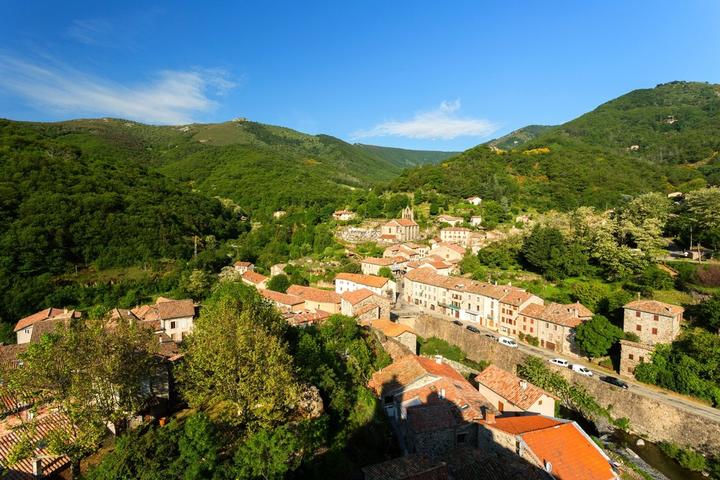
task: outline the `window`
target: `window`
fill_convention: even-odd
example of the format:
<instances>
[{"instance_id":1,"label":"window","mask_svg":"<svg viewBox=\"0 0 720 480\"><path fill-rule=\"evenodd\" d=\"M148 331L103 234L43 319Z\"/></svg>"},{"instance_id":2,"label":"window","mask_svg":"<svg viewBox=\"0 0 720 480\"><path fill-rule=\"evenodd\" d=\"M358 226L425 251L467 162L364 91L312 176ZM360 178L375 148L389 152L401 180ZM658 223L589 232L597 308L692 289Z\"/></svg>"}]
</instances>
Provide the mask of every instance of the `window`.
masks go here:
<instances>
[{"instance_id":1,"label":"window","mask_svg":"<svg viewBox=\"0 0 720 480\"><path fill-rule=\"evenodd\" d=\"M498 409L501 413L502 412L504 411L504 405L502 401L498 401Z\"/></svg>"},{"instance_id":2,"label":"window","mask_svg":"<svg viewBox=\"0 0 720 480\"><path fill-rule=\"evenodd\" d=\"M175 329L176 327L176 323L175 321L171 321L170 324L170 329Z\"/></svg>"},{"instance_id":3,"label":"window","mask_svg":"<svg viewBox=\"0 0 720 480\"><path fill-rule=\"evenodd\" d=\"M384 397L384 401L385 405L388 405L393 403L393 396L391 395Z\"/></svg>"},{"instance_id":4,"label":"window","mask_svg":"<svg viewBox=\"0 0 720 480\"><path fill-rule=\"evenodd\" d=\"M640 311L636 311L635 314L635 315L638 319L641 315Z\"/></svg>"},{"instance_id":5,"label":"window","mask_svg":"<svg viewBox=\"0 0 720 480\"><path fill-rule=\"evenodd\" d=\"M636 327L636 331L642 331L642 326L639 324L637 324Z\"/></svg>"},{"instance_id":6,"label":"window","mask_svg":"<svg viewBox=\"0 0 720 480\"><path fill-rule=\"evenodd\" d=\"M538 403L538 405L542 405L542 400L539 400Z\"/></svg>"},{"instance_id":7,"label":"window","mask_svg":"<svg viewBox=\"0 0 720 480\"><path fill-rule=\"evenodd\" d=\"M658 315L654 315L654 321L659 321L659 317Z\"/></svg>"},{"instance_id":8,"label":"window","mask_svg":"<svg viewBox=\"0 0 720 480\"><path fill-rule=\"evenodd\" d=\"M530 327L530 333L533 333L533 327Z\"/></svg>"},{"instance_id":9,"label":"window","mask_svg":"<svg viewBox=\"0 0 720 480\"><path fill-rule=\"evenodd\" d=\"M652 328L652 333L653 335L657 335L657 328Z\"/></svg>"},{"instance_id":10,"label":"window","mask_svg":"<svg viewBox=\"0 0 720 480\"><path fill-rule=\"evenodd\" d=\"M629 354L628 357L628 359L632 360L634 359L634 355L633 354Z\"/></svg>"},{"instance_id":11,"label":"window","mask_svg":"<svg viewBox=\"0 0 720 480\"><path fill-rule=\"evenodd\" d=\"M641 356L640 355L639 360L641 363L644 363L644 358L645 357Z\"/></svg>"},{"instance_id":12,"label":"window","mask_svg":"<svg viewBox=\"0 0 720 480\"><path fill-rule=\"evenodd\" d=\"M461 433L457 435L457 443L459 444L463 444L465 443L467 438L467 434L465 433Z\"/></svg>"}]
</instances>

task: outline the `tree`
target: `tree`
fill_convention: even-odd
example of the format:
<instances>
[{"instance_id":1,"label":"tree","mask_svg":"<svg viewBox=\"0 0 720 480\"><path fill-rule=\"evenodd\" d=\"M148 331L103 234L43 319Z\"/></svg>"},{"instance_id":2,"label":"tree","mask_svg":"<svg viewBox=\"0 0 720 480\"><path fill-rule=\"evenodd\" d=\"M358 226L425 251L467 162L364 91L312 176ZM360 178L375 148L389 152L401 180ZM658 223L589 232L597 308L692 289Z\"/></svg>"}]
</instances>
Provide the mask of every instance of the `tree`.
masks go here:
<instances>
[{"instance_id":1,"label":"tree","mask_svg":"<svg viewBox=\"0 0 720 480\"><path fill-rule=\"evenodd\" d=\"M388 267L381 267L378 272L379 276L387 278L391 280L394 280L394 276L390 268Z\"/></svg>"},{"instance_id":2,"label":"tree","mask_svg":"<svg viewBox=\"0 0 720 480\"><path fill-rule=\"evenodd\" d=\"M180 283L180 287L183 293L195 299L200 299L204 298L209 294L210 288L212 285L212 278L206 271L195 269L187 275L184 275Z\"/></svg>"},{"instance_id":3,"label":"tree","mask_svg":"<svg viewBox=\"0 0 720 480\"><path fill-rule=\"evenodd\" d=\"M134 323L118 320L111 322L100 319L83 319L67 325L59 325L54 332L43 336L39 342L30 344L26 352L20 354L23 366L5 372L6 387L21 399L44 399L62 415L67 423L52 428L42 439L53 453L66 455L70 458L73 475L78 474L80 460L95 449L107 431L107 424L121 425L133 414L137 413L148 398L147 386L157 368L152 352L157 347L151 331ZM35 430L32 422L42 422L42 416L31 420L29 431Z\"/></svg>"},{"instance_id":4,"label":"tree","mask_svg":"<svg viewBox=\"0 0 720 480\"><path fill-rule=\"evenodd\" d=\"M538 270L549 279L563 278L569 276L576 276L588 270L588 259L579 244L568 244L562 233L557 228L549 227L536 227L523 243L522 252L524 259L533 267Z\"/></svg>"},{"instance_id":5,"label":"tree","mask_svg":"<svg viewBox=\"0 0 720 480\"><path fill-rule=\"evenodd\" d=\"M575 340L577 345L591 358L605 356L613 344L623 337L623 330L613 324L605 317L601 315L594 315L591 319L582 323L575 328Z\"/></svg>"},{"instance_id":6,"label":"tree","mask_svg":"<svg viewBox=\"0 0 720 480\"><path fill-rule=\"evenodd\" d=\"M204 412L199 412L189 417L186 421L183 429L183 433L178 442L179 456L175 463L179 464L175 471L183 471L183 480L200 480L210 478L218 466L220 446L216 436L215 427Z\"/></svg>"},{"instance_id":7,"label":"tree","mask_svg":"<svg viewBox=\"0 0 720 480\"><path fill-rule=\"evenodd\" d=\"M271 428L294 416L299 395L300 387L296 378L292 358L288 352L283 336L288 327L273 306L263 301L255 291L244 285L235 283L226 283L220 285L207 302L194 327L193 333L188 337L183 368L177 374L183 385L182 392L191 405L199 407L216 407L230 425L248 428Z\"/></svg>"},{"instance_id":8,"label":"tree","mask_svg":"<svg viewBox=\"0 0 720 480\"><path fill-rule=\"evenodd\" d=\"M278 292L285 293L291 284L289 278L284 274L281 274L274 276L268 281L267 286L268 289Z\"/></svg>"},{"instance_id":9,"label":"tree","mask_svg":"<svg viewBox=\"0 0 720 480\"><path fill-rule=\"evenodd\" d=\"M716 294L699 304L692 309L692 316L700 324L712 331L716 332L720 331L720 294Z\"/></svg>"}]
</instances>

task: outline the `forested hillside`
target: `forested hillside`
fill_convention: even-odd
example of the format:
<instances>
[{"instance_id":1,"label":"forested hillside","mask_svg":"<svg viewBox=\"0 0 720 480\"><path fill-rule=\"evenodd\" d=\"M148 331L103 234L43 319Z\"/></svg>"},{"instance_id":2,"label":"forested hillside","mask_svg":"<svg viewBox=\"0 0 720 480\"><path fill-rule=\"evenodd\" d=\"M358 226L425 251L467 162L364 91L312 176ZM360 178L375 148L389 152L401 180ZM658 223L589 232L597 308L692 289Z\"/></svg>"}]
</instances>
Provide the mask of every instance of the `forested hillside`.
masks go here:
<instances>
[{"instance_id":1,"label":"forested hillside","mask_svg":"<svg viewBox=\"0 0 720 480\"><path fill-rule=\"evenodd\" d=\"M237 237L243 228L239 216L221 205L217 200L193 192L185 186L149 169L137 161L122 154L122 148L84 146L67 138L57 128L29 128L25 125L0 120L0 291L2 295L0 317L10 319L41 306L42 300L53 288L51 277L92 263L99 268L130 265L161 258L183 259L192 256L195 236L203 237L211 235L218 239Z\"/></svg>"},{"instance_id":2,"label":"forested hillside","mask_svg":"<svg viewBox=\"0 0 720 480\"><path fill-rule=\"evenodd\" d=\"M355 144L355 146L367 151L374 155L384 159L401 168L405 168L427 164L433 164L438 163L459 153L459 152L428 151L403 149L399 148L360 144Z\"/></svg>"},{"instance_id":3,"label":"forested hillside","mask_svg":"<svg viewBox=\"0 0 720 480\"><path fill-rule=\"evenodd\" d=\"M625 197L651 191L667 192L720 184L720 86L698 83L674 82L651 89L635 91L607 103L573 121L557 127L529 127L465 152L436 166L425 166L407 171L391 185L396 190L432 190L462 196L476 194L486 198L511 202L538 209L551 208L568 209L583 205L605 208L615 206Z\"/></svg>"}]
</instances>

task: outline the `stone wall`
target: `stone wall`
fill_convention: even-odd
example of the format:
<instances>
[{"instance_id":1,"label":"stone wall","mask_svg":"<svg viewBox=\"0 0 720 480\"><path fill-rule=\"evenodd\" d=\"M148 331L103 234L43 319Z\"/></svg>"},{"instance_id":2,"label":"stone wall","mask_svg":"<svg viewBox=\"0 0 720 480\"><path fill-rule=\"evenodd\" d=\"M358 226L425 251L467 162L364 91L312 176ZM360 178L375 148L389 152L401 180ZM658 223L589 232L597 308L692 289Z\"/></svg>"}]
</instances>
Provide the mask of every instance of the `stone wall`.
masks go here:
<instances>
[{"instance_id":1,"label":"stone wall","mask_svg":"<svg viewBox=\"0 0 720 480\"><path fill-rule=\"evenodd\" d=\"M555 369L568 379L583 386L603 407L610 407L613 418L628 417L633 433L640 435L651 441L669 441L707 453L717 454L720 450L720 423L712 418L689 412L666 402L657 400L601 382L575 374L571 370L553 366L548 363L549 367ZM422 338L437 337L457 346L462 349L470 360L476 361L485 360L514 373L516 366L524 361L527 355L516 349L506 347L481 334L473 333L444 319L422 315L417 318L407 317L400 317L399 322L410 325Z\"/></svg>"}]
</instances>

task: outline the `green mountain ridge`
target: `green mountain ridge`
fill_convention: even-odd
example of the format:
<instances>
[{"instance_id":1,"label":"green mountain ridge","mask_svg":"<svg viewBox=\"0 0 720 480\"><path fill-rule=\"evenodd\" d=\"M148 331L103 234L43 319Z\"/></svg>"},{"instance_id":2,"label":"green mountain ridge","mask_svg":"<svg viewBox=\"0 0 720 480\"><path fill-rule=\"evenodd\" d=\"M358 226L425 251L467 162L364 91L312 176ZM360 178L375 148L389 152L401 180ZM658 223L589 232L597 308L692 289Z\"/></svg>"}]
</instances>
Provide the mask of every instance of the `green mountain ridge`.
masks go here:
<instances>
[{"instance_id":1,"label":"green mountain ridge","mask_svg":"<svg viewBox=\"0 0 720 480\"><path fill-rule=\"evenodd\" d=\"M557 127L546 125L528 125L496 139L486 142L486 144L505 150L508 150L521 147L548 130Z\"/></svg>"},{"instance_id":2,"label":"green mountain ridge","mask_svg":"<svg viewBox=\"0 0 720 480\"><path fill-rule=\"evenodd\" d=\"M427 164L434 164L461 153L459 152L431 151L415 150L411 150L394 147L390 147L362 144L356 143L354 146L361 148L379 157L384 159L401 168L405 168Z\"/></svg>"},{"instance_id":3,"label":"green mountain ridge","mask_svg":"<svg viewBox=\"0 0 720 480\"><path fill-rule=\"evenodd\" d=\"M395 190L432 190L460 196L477 194L487 198L514 202L540 209L549 208L571 209L584 204L604 208L621 204L627 197L650 191L670 192L720 184L720 114L720 86L694 82L672 82L649 89L636 90L604 104L594 110L560 126L538 128L531 126L469 150L438 165L420 167L406 171L390 186ZM502 152L492 150L510 144L519 145Z\"/></svg>"}]
</instances>

